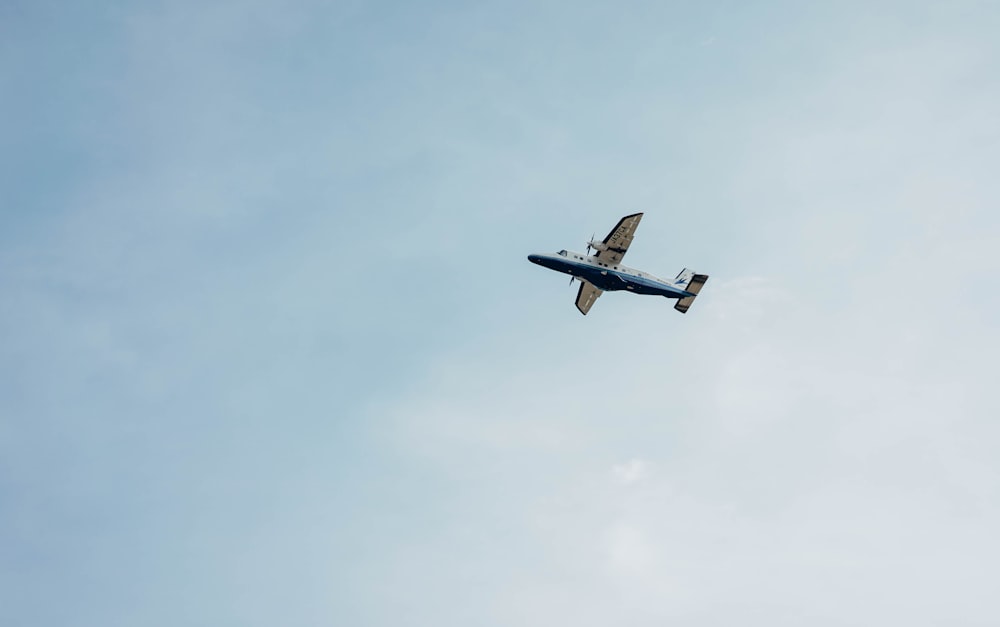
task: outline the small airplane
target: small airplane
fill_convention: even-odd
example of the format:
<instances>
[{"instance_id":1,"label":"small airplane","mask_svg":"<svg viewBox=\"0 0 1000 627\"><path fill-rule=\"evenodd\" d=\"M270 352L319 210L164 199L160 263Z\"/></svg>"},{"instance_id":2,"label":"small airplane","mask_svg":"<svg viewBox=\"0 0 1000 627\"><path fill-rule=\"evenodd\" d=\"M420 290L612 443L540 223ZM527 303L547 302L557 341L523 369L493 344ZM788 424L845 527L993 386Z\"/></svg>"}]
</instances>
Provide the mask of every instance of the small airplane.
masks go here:
<instances>
[{"instance_id":1,"label":"small airplane","mask_svg":"<svg viewBox=\"0 0 1000 627\"><path fill-rule=\"evenodd\" d=\"M620 264L631 243L643 213L637 213L623 217L602 242L594 241L593 236L588 244L586 254L563 250L553 254L533 254L528 256L529 261L547 268L571 275L570 286L575 279L581 282L575 305L581 313L586 315L602 292L623 290L639 294L650 294L678 300L674 307L679 312L686 313L709 277L684 268L672 282ZM590 255L591 249L597 250L596 254Z\"/></svg>"}]
</instances>

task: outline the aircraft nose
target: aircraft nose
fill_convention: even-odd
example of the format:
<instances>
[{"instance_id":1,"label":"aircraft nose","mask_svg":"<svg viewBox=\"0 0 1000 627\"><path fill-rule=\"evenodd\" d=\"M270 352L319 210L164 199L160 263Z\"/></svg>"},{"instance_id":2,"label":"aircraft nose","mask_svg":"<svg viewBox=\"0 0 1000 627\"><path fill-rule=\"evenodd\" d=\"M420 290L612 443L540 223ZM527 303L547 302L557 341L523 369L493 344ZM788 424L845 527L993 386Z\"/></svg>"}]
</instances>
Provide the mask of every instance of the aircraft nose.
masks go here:
<instances>
[{"instance_id":1,"label":"aircraft nose","mask_svg":"<svg viewBox=\"0 0 1000 627\"><path fill-rule=\"evenodd\" d=\"M528 255L528 259L530 262L538 264L541 260L541 256L537 254L530 254L532 255Z\"/></svg>"}]
</instances>

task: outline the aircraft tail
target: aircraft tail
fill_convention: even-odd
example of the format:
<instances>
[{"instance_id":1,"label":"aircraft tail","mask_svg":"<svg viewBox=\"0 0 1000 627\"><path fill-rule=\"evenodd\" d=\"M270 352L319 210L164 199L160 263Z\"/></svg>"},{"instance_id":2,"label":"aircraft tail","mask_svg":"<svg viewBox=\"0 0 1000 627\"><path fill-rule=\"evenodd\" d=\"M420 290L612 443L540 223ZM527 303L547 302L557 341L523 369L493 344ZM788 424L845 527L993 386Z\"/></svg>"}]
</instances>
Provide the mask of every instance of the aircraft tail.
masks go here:
<instances>
[{"instance_id":1,"label":"aircraft tail","mask_svg":"<svg viewBox=\"0 0 1000 627\"><path fill-rule=\"evenodd\" d=\"M693 303L696 297L708 279L709 275L699 274L686 268L679 273L674 282L675 286L680 287L693 295L679 299L674 308L681 313L686 313Z\"/></svg>"}]
</instances>

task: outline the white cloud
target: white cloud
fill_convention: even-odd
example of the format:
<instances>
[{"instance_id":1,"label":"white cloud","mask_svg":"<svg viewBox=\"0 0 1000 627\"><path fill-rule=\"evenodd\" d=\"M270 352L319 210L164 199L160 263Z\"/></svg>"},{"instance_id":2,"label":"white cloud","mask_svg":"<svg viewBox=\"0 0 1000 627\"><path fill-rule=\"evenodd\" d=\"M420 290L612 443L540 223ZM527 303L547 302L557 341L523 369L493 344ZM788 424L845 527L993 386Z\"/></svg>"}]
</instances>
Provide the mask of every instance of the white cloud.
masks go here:
<instances>
[{"instance_id":1,"label":"white cloud","mask_svg":"<svg viewBox=\"0 0 1000 627\"><path fill-rule=\"evenodd\" d=\"M617 480L626 485L633 484L643 479L647 473L647 463L640 459L633 458L627 462L613 466L612 471Z\"/></svg>"},{"instance_id":2,"label":"white cloud","mask_svg":"<svg viewBox=\"0 0 1000 627\"><path fill-rule=\"evenodd\" d=\"M392 441L442 473L468 472L478 494L520 494L503 516L524 534L519 541L545 549L537 567L568 573L583 568L590 573L577 589L596 608L592 617L617 615L636 625L671 619L706 625L727 624L750 615L749 624L794 624L805 617L819 625L839 625L861 614L885 620L925 621L989 616L985 581L1000 575L984 555L1000 557L1000 545L989 530L1000 523L997 491L1000 466L983 442L998 436L978 362L951 360L956 344L918 330L940 321L938 309L912 309L907 319L894 320L909 295L895 292L881 300L884 311L824 308L772 280L759 277L710 282L699 308L685 317L664 315L665 303L609 294L631 307L606 307L585 319L596 345L612 329L619 331L612 368L601 358L585 365L574 359L581 332L569 310L567 327L552 329L533 349L545 360L524 361L502 336L489 345L452 354L430 369L421 387L393 409ZM964 333L993 343L997 332L978 325ZM519 470L497 474L484 470L517 458ZM601 466L629 490L616 490L600 477ZM517 582L493 581L517 597ZM968 358L973 347L963 340L959 349ZM478 497L454 505L475 508ZM625 447L638 454L621 461ZM540 600L534 617L547 615Z\"/></svg>"},{"instance_id":3,"label":"white cloud","mask_svg":"<svg viewBox=\"0 0 1000 627\"><path fill-rule=\"evenodd\" d=\"M642 572L649 564L651 560L651 548L642 531L628 524L616 524L609 530L609 551L613 566L631 572Z\"/></svg>"},{"instance_id":4,"label":"white cloud","mask_svg":"<svg viewBox=\"0 0 1000 627\"><path fill-rule=\"evenodd\" d=\"M125 65L95 63L94 85L125 82L94 106L120 123L87 122L110 140L80 147L82 181L53 180L71 188L79 210L51 218L54 235L4 254L6 345L16 424L5 422L7 463L38 512L12 501L15 525L65 538L77 550L28 555L31 579L15 563L0 575L20 589L56 590L61 611L86 623L156 623L189 611L224 623L235 615L268 623L294 609L301 623L444 625L707 625L982 624L1000 623L992 589L1000 574L1000 461L996 371L998 298L989 285L998 269L996 48L957 28L949 42L936 22L901 45L898 31L870 41L853 26L870 20L802 10L773 23L756 12L678 16L673 8L636 16L612 10L567 13L554 4L526 22L509 10L373 12L344 6L326 13L265 2L204 13L183 5L127 21ZM688 263L713 275L691 313L680 317L661 299L607 294L587 318L577 315L565 283L522 260L540 241L557 249L613 222L622 206L650 211L629 259L654 272ZM120 607L121 577L136 566L158 574ZM33 597L14 595L0 603L15 625L38 609ZM691 33L716 33L727 45L692 50ZM87 479L108 500L81 504L75 492ZM94 587L75 584L97 566L107 573ZM194 580L184 559L193 554L201 566ZM107 163L86 156L121 151ZM373 399L362 417L357 399Z\"/></svg>"}]
</instances>

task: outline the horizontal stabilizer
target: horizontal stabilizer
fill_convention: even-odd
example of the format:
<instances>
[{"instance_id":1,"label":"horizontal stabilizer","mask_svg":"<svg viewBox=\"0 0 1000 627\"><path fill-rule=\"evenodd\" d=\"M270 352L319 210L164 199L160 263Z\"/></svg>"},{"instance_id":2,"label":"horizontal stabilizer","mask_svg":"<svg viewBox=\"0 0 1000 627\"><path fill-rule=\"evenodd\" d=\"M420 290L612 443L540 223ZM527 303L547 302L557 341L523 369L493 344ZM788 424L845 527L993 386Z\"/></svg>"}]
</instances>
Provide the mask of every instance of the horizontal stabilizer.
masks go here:
<instances>
[{"instance_id":1,"label":"horizontal stabilizer","mask_svg":"<svg viewBox=\"0 0 1000 627\"><path fill-rule=\"evenodd\" d=\"M693 274L690 281L684 289L693 295L681 299L676 303L674 308L681 313L686 313L693 303L697 294L699 293L709 277L708 275L697 274Z\"/></svg>"}]
</instances>

